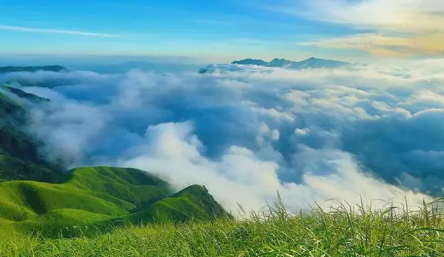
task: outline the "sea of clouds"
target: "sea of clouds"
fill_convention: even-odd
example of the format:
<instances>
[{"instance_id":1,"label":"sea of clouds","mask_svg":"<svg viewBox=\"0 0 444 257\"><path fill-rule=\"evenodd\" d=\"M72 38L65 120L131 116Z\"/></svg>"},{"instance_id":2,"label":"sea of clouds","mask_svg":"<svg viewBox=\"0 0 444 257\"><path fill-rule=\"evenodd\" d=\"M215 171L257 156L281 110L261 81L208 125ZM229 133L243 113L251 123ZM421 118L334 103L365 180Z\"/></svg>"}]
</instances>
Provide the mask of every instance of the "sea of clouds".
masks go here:
<instances>
[{"instance_id":1,"label":"sea of clouds","mask_svg":"<svg viewBox=\"0 0 444 257\"><path fill-rule=\"evenodd\" d=\"M327 70L323 69L292 70L239 66L209 74L187 73L152 73L135 69L124 74L100 74L84 71L75 71L67 74L41 72L33 74L20 73L1 77L0 81L18 77L40 82L57 81L60 85L54 88L26 87L26 91L50 99L51 102L34 107L30 116L31 125L28 129L33 135L47 143L42 151L51 158L63 161L67 167L87 165L109 165L139 168L156 174L167 180L179 189L191 184L203 184L227 209L236 210L239 202L246 210L257 210L276 200L278 192L286 206L293 210L309 207L316 202L322 206L331 206L331 199L353 203L363 201L381 207L387 200L404 201L405 197L413 205L443 194L444 180L444 60L418 61L395 67L376 65L361 66L354 69Z\"/></svg>"}]
</instances>

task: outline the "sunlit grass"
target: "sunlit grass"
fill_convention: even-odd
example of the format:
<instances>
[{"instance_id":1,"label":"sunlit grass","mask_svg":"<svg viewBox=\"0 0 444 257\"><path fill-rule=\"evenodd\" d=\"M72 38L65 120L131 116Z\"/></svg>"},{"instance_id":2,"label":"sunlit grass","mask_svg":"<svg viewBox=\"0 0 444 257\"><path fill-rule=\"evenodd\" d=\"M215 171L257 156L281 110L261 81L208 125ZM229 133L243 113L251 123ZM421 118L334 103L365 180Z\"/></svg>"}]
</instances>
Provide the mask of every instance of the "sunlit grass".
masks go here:
<instances>
[{"instance_id":1,"label":"sunlit grass","mask_svg":"<svg viewBox=\"0 0 444 257\"><path fill-rule=\"evenodd\" d=\"M212 222L192 222L177 224L142 225L116 229L111 233L88 237L81 235L82 228L71 228L80 231L80 237L69 239L47 239L33 235L25 237L11 234L0 240L0 256L148 256L320 256L336 256L340 257L359 256L389 257L398 256L444 256L444 211L438 207L439 202L425 205L416 211L410 211L406 208L389 207L381 210L373 210L369 207L340 204L336 208L326 211L316 208L310 211L293 215L278 205L260 214L253 214L248 218L235 220L223 219Z\"/></svg>"}]
</instances>

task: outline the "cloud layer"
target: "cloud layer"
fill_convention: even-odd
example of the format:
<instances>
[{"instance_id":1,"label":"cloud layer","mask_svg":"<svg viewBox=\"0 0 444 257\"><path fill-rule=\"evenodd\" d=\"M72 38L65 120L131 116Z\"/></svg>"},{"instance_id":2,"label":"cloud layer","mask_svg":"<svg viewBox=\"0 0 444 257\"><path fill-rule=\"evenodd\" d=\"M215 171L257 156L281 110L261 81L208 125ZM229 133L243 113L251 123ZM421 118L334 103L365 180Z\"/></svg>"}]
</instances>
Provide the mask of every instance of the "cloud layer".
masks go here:
<instances>
[{"instance_id":1,"label":"cloud layer","mask_svg":"<svg viewBox=\"0 0 444 257\"><path fill-rule=\"evenodd\" d=\"M323 206L331 205L330 199L359 202L361 197L379 207L389 199L403 200L404 194L413 205L431 199L425 194L440 195L444 184L443 163L444 149L444 98L443 81L444 60L430 60L397 67L371 66L345 70L311 70L295 71L267 68L227 67L232 71L209 74L159 74L134 70L125 74L99 74L79 71L68 74L41 73L13 75L21 78L66 81L65 85L52 89L29 87L26 91L52 99L48 105L37 107L32 111L30 132L48 143L45 153L55 159L63 159L68 166L105 164L140 168L158 174L179 188L196 183L203 184L228 208L235 210L238 202L248 209L256 210L275 200L278 191L286 205L295 210L313 205L315 200Z\"/></svg>"}]
</instances>

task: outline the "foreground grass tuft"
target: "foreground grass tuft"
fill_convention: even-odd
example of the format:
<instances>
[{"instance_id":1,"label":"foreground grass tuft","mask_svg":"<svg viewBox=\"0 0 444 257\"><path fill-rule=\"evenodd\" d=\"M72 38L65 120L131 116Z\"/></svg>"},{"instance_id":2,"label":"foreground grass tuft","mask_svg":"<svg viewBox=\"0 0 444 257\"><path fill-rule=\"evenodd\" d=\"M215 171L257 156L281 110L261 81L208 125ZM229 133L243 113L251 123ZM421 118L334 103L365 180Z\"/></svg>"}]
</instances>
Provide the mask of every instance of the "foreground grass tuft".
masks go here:
<instances>
[{"instance_id":1,"label":"foreground grass tuft","mask_svg":"<svg viewBox=\"0 0 444 257\"><path fill-rule=\"evenodd\" d=\"M253 215L249 219L237 220L222 219L212 222L193 222L166 225L158 224L135 226L117 229L111 233L92 237L81 236L83 228L71 228L79 231L79 237L68 239L47 239L36 236L9 235L0 240L0 251L2 256L151 256L268 256L353 257L370 256L374 257L413 256L431 257L436 256L444 256L444 228L443 211L437 207L438 203L425 205L419 210L413 212L390 207L384 210L373 210L343 205L328 212L317 209L296 215L291 215L279 206L271 209L267 214Z\"/></svg>"}]
</instances>

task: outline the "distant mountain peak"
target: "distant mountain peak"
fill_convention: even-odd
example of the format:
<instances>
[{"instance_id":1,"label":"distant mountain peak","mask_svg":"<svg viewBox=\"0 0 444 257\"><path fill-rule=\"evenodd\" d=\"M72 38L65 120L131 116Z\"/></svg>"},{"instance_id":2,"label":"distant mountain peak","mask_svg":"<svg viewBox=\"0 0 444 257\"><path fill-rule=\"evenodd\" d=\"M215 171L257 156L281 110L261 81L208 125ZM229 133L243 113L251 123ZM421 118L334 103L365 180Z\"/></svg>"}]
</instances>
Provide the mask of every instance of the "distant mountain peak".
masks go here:
<instances>
[{"instance_id":1,"label":"distant mountain peak","mask_svg":"<svg viewBox=\"0 0 444 257\"><path fill-rule=\"evenodd\" d=\"M254 65L263 66L267 64L267 62L263 60L259 59L256 59L248 58L246 59L245 59L237 61L233 61L232 64L249 65Z\"/></svg>"},{"instance_id":2,"label":"distant mountain peak","mask_svg":"<svg viewBox=\"0 0 444 257\"><path fill-rule=\"evenodd\" d=\"M249 65L255 65L269 67L275 67L288 68L297 69L304 65L304 69L307 63L311 63L316 67L306 67L309 68L332 68L335 66L343 66L350 65L350 63L333 60L324 59L313 57L308 58L302 61L294 61L282 58L275 58L268 62L258 59L254 59L250 58L232 62L232 64Z\"/></svg>"},{"instance_id":3,"label":"distant mountain peak","mask_svg":"<svg viewBox=\"0 0 444 257\"><path fill-rule=\"evenodd\" d=\"M295 61L289 60L282 58L274 58L269 62L259 59L248 58L231 62L230 64L218 65L210 65L200 70L199 73L211 73L218 69L222 70L233 71L239 70L234 65L257 66L275 68L282 68L295 70L310 69L322 68L327 69L339 68L344 67L348 67L352 65L351 63L334 60L323 59L314 57L309 58L301 61ZM231 63L232 68L228 67Z\"/></svg>"}]
</instances>

